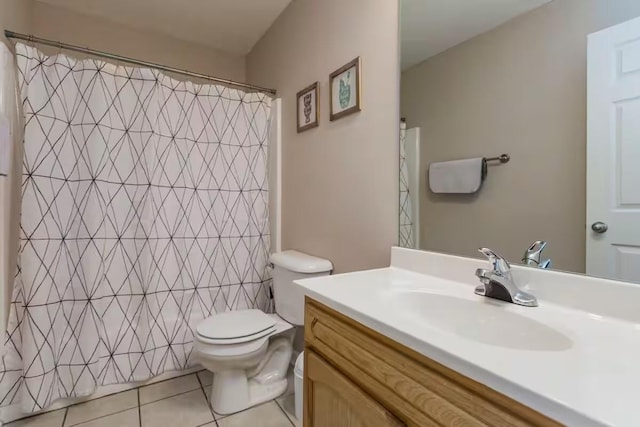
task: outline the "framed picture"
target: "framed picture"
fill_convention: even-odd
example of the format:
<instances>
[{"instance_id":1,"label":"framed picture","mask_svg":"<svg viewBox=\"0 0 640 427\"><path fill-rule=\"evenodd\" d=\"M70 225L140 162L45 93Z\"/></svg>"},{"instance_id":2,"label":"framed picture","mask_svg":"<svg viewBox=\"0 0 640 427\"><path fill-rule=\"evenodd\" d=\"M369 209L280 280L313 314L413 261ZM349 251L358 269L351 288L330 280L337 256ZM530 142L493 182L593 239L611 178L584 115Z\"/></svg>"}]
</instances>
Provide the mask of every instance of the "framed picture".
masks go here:
<instances>
[{"instance_id":1,"label":"framed picture","mask_svg":"<svg viewBox=\"0 0 640 427\"><path fill-rule=\"evenodd\" d=\"M316 82L297 93L297 132L300 133L319 126L319 94L318 89L319 83Z\"/></svg>"},{"instance_id":2,"label":"framed picture","mask_svg":"<svg viewBox=\"0 0 640 427\"><path fill-rule=\"evenodd\" d=\"M331 109L330 120L333 121L350 114L361 111L361 89L360 76L361 72L360 61L360 56L334 72L330 76L330 107Z\"/></svg>"}]
</instances>

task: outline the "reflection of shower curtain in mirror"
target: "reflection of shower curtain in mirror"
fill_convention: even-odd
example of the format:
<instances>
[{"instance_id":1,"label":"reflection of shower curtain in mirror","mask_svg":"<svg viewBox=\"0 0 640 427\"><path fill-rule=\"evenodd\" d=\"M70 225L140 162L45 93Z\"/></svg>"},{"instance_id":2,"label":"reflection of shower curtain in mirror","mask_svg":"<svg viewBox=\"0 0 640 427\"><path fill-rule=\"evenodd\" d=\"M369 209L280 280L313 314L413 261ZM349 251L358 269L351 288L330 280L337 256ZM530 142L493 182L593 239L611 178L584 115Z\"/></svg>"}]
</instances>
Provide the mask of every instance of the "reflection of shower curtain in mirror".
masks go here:
<instances>
[{"instance_id":1,"label":"reflection of shower curtain in mirror","mask_svg":"<svg viewBox=\"0 0 640 427\"><path fill-rule=\"evenodd\" d=\"M50 57L33 48L18 43L17 50L25 125L19 259L0 374L0 406L18 404L26 411L38 411L60 398L91 395L99 386L145 380L165 372L192 367L193 328L202 319L217 312L250 308L268 308L268 265L269 238L267 161L270 100L265 94L248 93L219 86L177 81L154 70L117 66L96 60L76 60L64 55Z\"/></svg>"},{"instance_id":2,"label":"reflection of shower curtain in mirror","mask_svg":"<svg viewBox=\"0 0 640 427\"><path fill-rule=\"evenodd\" d=\"M4 331L5 321L11 287L11 282L15 273L15 258L17 250L17 221L18 203L13 202L18 198L16 162L13 160L20 155L17 142L21 140L21 128L22 124L19 115L17 92L17 75L14 55L5 44L0 43L0 331Z\"/></svg>"},{"instance_id":3,"label":"reflection of shower curtain in mirror","mask_svg":"<svg viewBox=\"0 0 640 427\"><path fill-rule=\"evenodd\" d=\"M400 127L400 205L399 228L399 247L415 248L415 240L413 222L413 209L410 195L409 178L409 174L406 156L406 123L401 122Z\"/></svg>"}]
</instances>

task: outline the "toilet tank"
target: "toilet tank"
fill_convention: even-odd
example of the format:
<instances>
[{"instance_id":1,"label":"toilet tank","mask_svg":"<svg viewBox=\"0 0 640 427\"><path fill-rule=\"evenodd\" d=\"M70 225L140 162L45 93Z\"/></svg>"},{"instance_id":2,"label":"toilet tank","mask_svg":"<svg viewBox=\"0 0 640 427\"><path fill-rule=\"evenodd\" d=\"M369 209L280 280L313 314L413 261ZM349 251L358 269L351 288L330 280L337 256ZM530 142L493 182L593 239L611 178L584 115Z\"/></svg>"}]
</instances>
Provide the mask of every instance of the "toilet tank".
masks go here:
<instances>
[{"instance_id":1,"label":"toilet tank","mask_svg":"<svg viewBox=\"0 0 640 427\"><path fill-rule=\"evenodd\" d=\"M293 281L296 280L329 275L333 267L330 261L292 250L282 251L271 255L271 261L274 267L272 272L275 307L277 314L285 320L294 325L304 325L304 292L298 287L294 285Z\"/></svg>"}]
</instances>

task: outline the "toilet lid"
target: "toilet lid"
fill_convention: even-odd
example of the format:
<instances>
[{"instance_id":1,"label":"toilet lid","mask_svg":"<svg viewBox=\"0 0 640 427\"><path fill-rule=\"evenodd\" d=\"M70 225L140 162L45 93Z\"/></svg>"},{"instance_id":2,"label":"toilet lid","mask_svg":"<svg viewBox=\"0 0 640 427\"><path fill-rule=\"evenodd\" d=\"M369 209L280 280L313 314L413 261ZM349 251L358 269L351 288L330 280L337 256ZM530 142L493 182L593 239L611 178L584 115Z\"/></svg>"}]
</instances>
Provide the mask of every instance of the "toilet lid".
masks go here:
<instances>
[{"instance_id":1,"label":"toilet lid","mask_svg":"<svg viewBox=\"0 0 640 427\"><path fill-rule=\"evenodd\" d=\"M249 341L271 333L274 329L276 322L274 318L266 314L260 310L242 310L222 313L210 317L201 322L196 328L197 334L202 337L212 340L221 341L231 340L235 343Z\"/></svg>"}]
</instances>

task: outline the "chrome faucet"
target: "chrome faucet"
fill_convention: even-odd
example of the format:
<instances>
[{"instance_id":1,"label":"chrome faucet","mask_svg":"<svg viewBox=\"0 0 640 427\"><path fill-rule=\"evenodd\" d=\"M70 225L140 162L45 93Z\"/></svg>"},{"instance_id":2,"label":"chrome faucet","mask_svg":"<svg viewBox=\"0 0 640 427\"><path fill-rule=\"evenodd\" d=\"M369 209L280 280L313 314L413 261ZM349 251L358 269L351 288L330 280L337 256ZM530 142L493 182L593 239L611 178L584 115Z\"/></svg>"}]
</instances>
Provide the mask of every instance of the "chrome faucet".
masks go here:
<instances>
[{"instance_id":1,"label":"chrome faucet","mask_svg":"<svg viewBox=\"0 0 640 427\"><path fill-rule=\"evenodd\" d=\"M526 265L540 268L545 269L549 269L552 267L552 263L550 259L545 260L541 262L541 256L542 252L547 245L547 241L536 241L526 250L521 261Z\"/></svg>"},{"instance_id":2,"label":"chrome faucet","mask_svg":"<svg viewBox=\"0 0 640 427\"><path fill-rule=\"evenodd\" d=\"M538 305L537 300L534 296L519 289L516 285L513 279L510 266L506 259L487 248L480 248L479 252L486 256L492 265L492 270L477 269L475 274L483 284L475 288L475 293L479 295L497 299L516 304L529 307L534 307Z\"/></svg>"}]
</instances>

